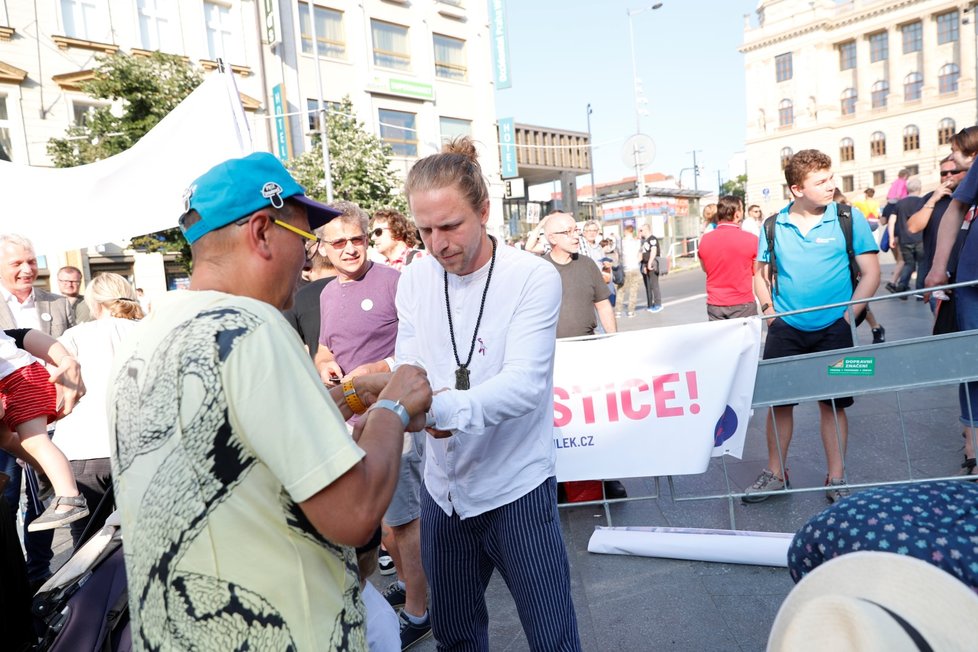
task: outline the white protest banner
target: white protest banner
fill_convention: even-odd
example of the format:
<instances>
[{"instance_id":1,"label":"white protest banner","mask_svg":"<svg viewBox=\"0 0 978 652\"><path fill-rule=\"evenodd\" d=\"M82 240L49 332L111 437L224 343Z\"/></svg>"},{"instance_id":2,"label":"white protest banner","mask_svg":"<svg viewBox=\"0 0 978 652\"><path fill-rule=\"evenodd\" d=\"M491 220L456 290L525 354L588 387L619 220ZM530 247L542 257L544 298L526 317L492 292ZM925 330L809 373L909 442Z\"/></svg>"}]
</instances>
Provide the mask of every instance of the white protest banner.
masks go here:
<instances>
[{"instance_id":1,"label":"white protest banner","mask_svg":"<svg viewBox=\"0 0 978 652\"><path fill-rule=\"evenodd\" d=\"M0 161L0 195L8 221L5 228L30 238L39 254L118 241L176 226L183 209L183 193L192 180L223 160L246 155L252 152L251 136L231 74L212 74L131 148L107 159L72 168L41 168Z\"/></svg>"},{"instance_id":2,"label":"white protest banner","mask_svg":"<svg viewBox=\"0 0 978 652\"><path fill-rule=\"evenodd\" d=\"M563 481L626 477L695 474L705 472L712 454L741 456L749 418L760 345L760 319L748 318L627 332L606 338L558 340L554 376L554 434L557 451L557 479Z\"/></svg>"}]
</instances>

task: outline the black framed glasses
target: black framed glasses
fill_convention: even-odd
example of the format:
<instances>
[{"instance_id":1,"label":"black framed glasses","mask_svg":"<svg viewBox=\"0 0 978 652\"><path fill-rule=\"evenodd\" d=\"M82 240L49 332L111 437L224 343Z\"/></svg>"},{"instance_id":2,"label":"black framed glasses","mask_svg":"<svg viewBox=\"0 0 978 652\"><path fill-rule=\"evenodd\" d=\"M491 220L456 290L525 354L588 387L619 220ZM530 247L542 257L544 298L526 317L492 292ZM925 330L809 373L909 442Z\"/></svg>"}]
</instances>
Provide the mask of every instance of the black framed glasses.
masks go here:
<instances>
[{"instance_id":1,"label":"black framed glasses","mask_svg":"<svg viewBox=\"0 0 978 652\"><path fill-rule=\"evenodd\" d=\"M372 236L375 238L379 238L383 233L385 231L389 230L389 227L376 227L372 232Z\"/></svg>"},{"instance_id":2,"label":"black framed glasses","mask_svg":"<svg viewBox=\"0 0 978 652\"><path fill-rule=\"evenodd\" d=\"M580 230L576 228L570 229L564 231L554 232L553 231L553 235L561 235L569 237L573 237L578 236L581 234Z\"/></svg>"},{"instance_id":3,"label":"black framed glasses","mask_svg":"<svg viewBox=\"0 0 978 652\"><path fill-rule=\"evenodd\" d=\"M366 235L358 235L346 238L341 238L334 240L321 240L326 244L336 250L342 250L346 248L348 242L357 247L362 246L366 243Z\"/></svg>"},{"instance_id":4,"label":"black framed glasses","mask_svg":"<svg viewBox=\"0 0 978 652\"><path fill-rule=\"evenodd\" d=\"M962 169L955 169L953 170L940 170L940 176L942 177L961 173L967 171Z\"/></svg>"}]
</instances>

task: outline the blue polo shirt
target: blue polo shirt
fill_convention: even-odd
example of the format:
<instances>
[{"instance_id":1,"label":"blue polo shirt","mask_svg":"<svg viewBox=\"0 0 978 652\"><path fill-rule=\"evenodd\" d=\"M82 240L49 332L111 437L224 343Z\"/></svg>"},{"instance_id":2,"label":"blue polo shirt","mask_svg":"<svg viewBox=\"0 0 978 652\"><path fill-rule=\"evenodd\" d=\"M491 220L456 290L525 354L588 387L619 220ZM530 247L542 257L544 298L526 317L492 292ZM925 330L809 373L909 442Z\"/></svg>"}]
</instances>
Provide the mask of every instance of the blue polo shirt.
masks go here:
<instances>
[{"instance_id":1,"label":"blue polo shirt","mask_svg":"<svg viewBox=\"0 0 978 652\"><path fill-rule=\"evenodd\" d=\"M844 235L838 219L837 206L834 202L827 206L822 218L804 237L797 226L789 221L790 203L777 215L775 226L775 253L778 270L777 291L773 293L773 306L778 313L851 300L853 292ZM845 309L840 307L788 316L783 320L794 328L805 331L815 331L825 328L843 316ZM857 255L878 251L868 222L859 210L852 207L853 233L853 248ZM769 263L768 244L765 230L761 229L757 260L761 262Z\"/></svg>"}]
</instances>

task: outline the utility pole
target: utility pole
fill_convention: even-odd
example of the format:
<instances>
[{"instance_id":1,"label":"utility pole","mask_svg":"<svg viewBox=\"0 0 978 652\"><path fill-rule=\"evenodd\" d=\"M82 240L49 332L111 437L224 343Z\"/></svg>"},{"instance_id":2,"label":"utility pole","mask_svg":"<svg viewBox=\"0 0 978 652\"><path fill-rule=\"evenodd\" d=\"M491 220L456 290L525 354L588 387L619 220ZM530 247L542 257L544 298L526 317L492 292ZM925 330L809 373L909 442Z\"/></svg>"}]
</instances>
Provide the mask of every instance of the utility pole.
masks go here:
<instances>
[{"instance_id":1,"label":"utility pole","mask_svg":"<svg viewBox=\"0 0 978 652\"><path fill-rule=\"evenodd\" d=\"M589 149L589 160L591 187L591 220L597 220L597 192L595 182L594 166L593 145L591 130L591 117L592 111L591 104L587 103L587 126Z\"/></svg>"}]
</instances>

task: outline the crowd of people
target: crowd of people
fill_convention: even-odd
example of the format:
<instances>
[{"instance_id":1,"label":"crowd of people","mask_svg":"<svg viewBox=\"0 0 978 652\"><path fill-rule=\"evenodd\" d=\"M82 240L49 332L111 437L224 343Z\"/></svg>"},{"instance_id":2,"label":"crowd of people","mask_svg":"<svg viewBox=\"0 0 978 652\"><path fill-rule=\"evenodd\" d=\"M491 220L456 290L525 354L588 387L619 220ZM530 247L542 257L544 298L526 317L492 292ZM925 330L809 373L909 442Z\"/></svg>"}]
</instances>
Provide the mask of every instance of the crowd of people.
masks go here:
<instances>
[{"instance_id":1,"label":"crowd of people","mask_svg":"<svg viewBox=\"0 0 978 652\"><path fill-rule=\"evenodd\" d=\"M260 648L405 650L434 635L441 649L488 649L487 583L497 571L511 592L530 647L535 650L581 650L557 505L568 489L556 482L552 403L556 339L611 334L638 310L639 290L649 313L664 309L659 278L668 264L650 224L626 225L620 242L603 235L601 224L558 211L545 216L528 235L524 252L488 234L489 192L472 141L462 137L412 166L404 188L413 219L392 208L368 213L350 201L322 204L311 199L273 155L260 153L218 164L191 184L179 222L195 261L189 288L166 294L146 316L134 287L115 273L96 276L80 296L81 271L71 266L58 271L59 296L34 288L38 264L29 240L0 235L0 360L3 421L1 469L7 504L18 505L24 472L27 579L34 590L50 576L51 528L70 526L74 543L81 544L91 507L114 498L124 530L133 642L137 648ZM875 222L889 229L906 265L890 291L907 292L914 273L920 296L931 286L978 277L976 242L967 238L978 182L968 169L978 149L978 127L955 134L937 190L923 195L917 176L901 177L885 210L874 208L872 189L851 204L836 191L830 157L816 150L800 150L784 166L792 202L766 221L760 208L728 195L707 207L698 258L706 275L708 320L768 316L764 359L852 347L854 326L866 317L880 343L885 333L864 304L881 283ZM790 486L787 464L794 405L771 407L767 417L767 461L743 502L762 502ZM851 397L819 402L827 499L834 503L849 497L844 464ZM791 550L792 573L797 581L842 551L832 536L827 544L799 539ZM976 384L961 387L966 473L975 475ZM953 328L976 328L978 290L955 290ZM595 481L599 497L618 500L628 495L620 480ZM835 522L820 515L806 531L822 539ZM377 570L397 576L380 592L367 579ZM936 312L946 309L946 299L931 299ZM855 300L851 309L822 307Z\"/></svg>"}]
</instances>

